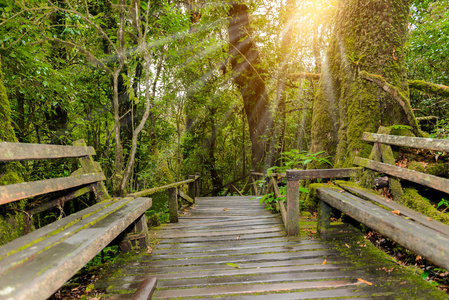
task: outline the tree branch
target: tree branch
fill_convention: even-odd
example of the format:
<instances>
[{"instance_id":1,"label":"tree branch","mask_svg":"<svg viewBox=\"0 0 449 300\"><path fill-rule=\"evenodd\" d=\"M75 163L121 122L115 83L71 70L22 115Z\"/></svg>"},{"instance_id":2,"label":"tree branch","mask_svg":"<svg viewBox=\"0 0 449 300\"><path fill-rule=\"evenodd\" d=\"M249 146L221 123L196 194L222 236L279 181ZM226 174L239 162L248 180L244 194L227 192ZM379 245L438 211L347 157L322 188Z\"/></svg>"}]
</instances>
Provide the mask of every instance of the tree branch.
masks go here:
<instances>
[{"instance_id":1,"label":"tree branch","mask_svg":"<svg viewBox=\"0 0 449 300\"><path fill-rule=\"evenodd\" d=\"M444 85L436 84L431 83L420 80L409 80L408 83L410 88L411 88L423 91L423 92L435 94L443 96L449 96L449 87Z\"/></svg>"},{"instance_id":2,"label":"tree branch","mask_svg":"<svg viewBox=\"0 0 449 300\"><path fill-rule=\"evenodd\" d=\"M62 40L63 39L55 38L49 38L47 37L43 39L54 43L57 44L59 43L69 47L77 49L79 51L84 54L89 61L93 64L99 67L100 67L111 74L113 73L111 69L107 67L104 63L97 58L89 51L83 47L74 43Z\"/></svg>"},{"instance_id":3,"label":"tree branch","mask_svg":"<svg viewBox=\"0 0 449 300\"><path fill-rule=\"evenodd\" d=\"M409 98L404 95L399 89L392 85L387 82L386 79L379 75L371 74L364 71L360 71L359 76L363 79L376 83L380 87L386 92L390 94L393 98L395 100L399 103L403 110L406 116L408 122L410 126L414 129L416 134L420 136L425 136L425 134L420 130L418 122L415 117L413 111L411 107Z\"/></svg>"}]
</instances>

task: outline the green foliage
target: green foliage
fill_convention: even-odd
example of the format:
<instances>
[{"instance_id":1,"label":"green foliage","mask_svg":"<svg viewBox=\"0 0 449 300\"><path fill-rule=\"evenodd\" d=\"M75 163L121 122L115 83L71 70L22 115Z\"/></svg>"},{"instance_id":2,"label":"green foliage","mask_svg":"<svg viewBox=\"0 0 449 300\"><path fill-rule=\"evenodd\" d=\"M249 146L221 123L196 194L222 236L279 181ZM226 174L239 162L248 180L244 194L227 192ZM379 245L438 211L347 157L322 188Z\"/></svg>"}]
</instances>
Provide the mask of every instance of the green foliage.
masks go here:
<instances>
[{"instance_id":1,"label":"green foliage","mask_svg":"<svg viewBox=\"0 0 449 300\"><path fill-rule=\"evenodd\" d=\"M289 169L302 169L306 168L308 164L313 163L316 167L327 166L332 166L332 164L329 160L330 156L320 157L325 151L321 151L314 153L310 153L306 151L302 151L295 149L293 149L282 153L281 158L280 158L283 162L283 166L280 167L276 166L267 169L267 175L270 175L275 172L284 173Z\"/></svg>"},{"instance_id":2,"label":"green foliage","mask_svg":"<svg viewBox=\"0 0 449 300\"><path fill-rule=\"evenodd\" d=\"M430 135L431 138L445 139L449 139L449 119L441 119L439 120L438 120L436 125L431 134Z\"/></svg>"}]
</instances>

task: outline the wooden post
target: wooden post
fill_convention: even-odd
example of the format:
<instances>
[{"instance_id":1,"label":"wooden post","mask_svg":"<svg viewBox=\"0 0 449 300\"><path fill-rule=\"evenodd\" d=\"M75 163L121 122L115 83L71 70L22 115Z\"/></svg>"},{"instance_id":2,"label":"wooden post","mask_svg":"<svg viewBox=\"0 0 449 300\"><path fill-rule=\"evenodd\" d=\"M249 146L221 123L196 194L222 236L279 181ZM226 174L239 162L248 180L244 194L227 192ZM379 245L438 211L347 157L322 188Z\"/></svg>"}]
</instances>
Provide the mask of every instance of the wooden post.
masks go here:
<instances>
[{"instance_id":1,"label":"wooden post","mask_svg":"<svg viewBox=\"0 0 449 300\"><path fill-rule=\"evenodd\" d=\"M95 162L91 155L88 156L80 157L79 160L81 164L83 172L86 173L98 173L103 174L100 164L97 162ZM110 197L106 188L103 182L104 181L99 181L93 189L94 192L98 202L102 201L106 199L109 199ZM73 143L74 146L82 146L87 147L85 141L81 139L74 142Z\"/></svg>"},{"instance_id":2,"label":"wooden post","mask_svg":"<svg viewBox=\"0 0 449 300\"><path fill-rule=\"evenodd\" d=\"M252 184L253 195L254 195L258 196L259 194L257 186L256 181L255 175L253 173L256 171L252 170L250 172L251 186Z\"/></svg>"},{"instance_id":3,"label":"wooden post","mask_svg":"<svg viewBox=\"0 0 449 300\"><path fill-rule=\"evenodd\" d=\"M291 170L287 170L286 175L287 173L287 231L287 235L299 235L300 231L300 222L299 197L300 195L299 190L299 186L300 178L297 176L292 176Z\"/></svg>"},{"instance_id":4,"label":"wooden post","mask_svg":"<svg viewBox=\"0 0 449 300\"><path fill-rule=\"evenodd\" d=\"M329 229L330 227L330 215L331 207L326 204L326 203L322 201L321 200L319 204L318 219L318 232L324 231Z\"/></svg>"},{"instance_id":5,"label":"wooden post","mask_svg":"<svg viewBox=\"0 0 449 300\"><path fill-rule=\"evenodd\" d=\"M168 197L169 215L169 219L171 223L178 223L178 201L177 188L171 188L169 189L168 190Z\"/></svg>"},{"instance_id":6,"label":"wooden post","mask_svg":"<svg viewBox=\"0 0 449 300\"><path fill-rule=\"evenodd\" d=\"M195 197L199 197L201 192L200 190L201 186L200 181L200 173L198 172L195 173L196 179L196 185L195 189L196 193Z\"/></svg>"},{"instance_id":7,"label":"wooden post","mask_svg":"<svg viewBox=\"0 0 449 300\"><path fill-rule=\"evenodd\" d=\"M187 195L193 199L193 204L196 204L196 175L189 175L189 179L193 179L194 181L188 184L188 191Z\"/></svg>"}]
</instances>

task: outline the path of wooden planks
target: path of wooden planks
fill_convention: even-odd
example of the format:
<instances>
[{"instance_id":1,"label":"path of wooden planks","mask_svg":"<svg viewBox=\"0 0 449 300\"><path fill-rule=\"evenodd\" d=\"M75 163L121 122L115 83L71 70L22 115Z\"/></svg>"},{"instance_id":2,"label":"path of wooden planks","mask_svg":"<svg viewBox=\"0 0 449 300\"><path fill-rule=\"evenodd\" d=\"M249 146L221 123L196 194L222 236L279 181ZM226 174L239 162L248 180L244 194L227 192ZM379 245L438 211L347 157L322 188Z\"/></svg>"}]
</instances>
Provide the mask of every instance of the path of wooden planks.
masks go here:
<instances>
[{"instance_id":1,"label":"path of wooden planks","mask_svg":"<svg viewBox=\"0 0 449 300\"><path fill-rule=\"evenodd\" d=\"M373 255L374 247L367 245L360 233L349 225L333 225L333 232L326 238L314 237L314 223L302 223L303 233L302 237L286 237L280 217L263 209L258 200L248 200L252 197L209 197L198 199L196 205L184 213L179 223L164 225L151 232L151 239L155 242L151 254L142 254L130 262L118 264L116 275L104 279L97 284L97 288L107 288L110 294L133 291L140 281L148 277L157 277L158 283L153 299L196 298L257 299L311 299L324 298L391 299L399 298L410 299L434 299L427 286L419 276L412 275L380 254ZM120 297L127 299L126 295Z\"/></svg>"}]
</instances>

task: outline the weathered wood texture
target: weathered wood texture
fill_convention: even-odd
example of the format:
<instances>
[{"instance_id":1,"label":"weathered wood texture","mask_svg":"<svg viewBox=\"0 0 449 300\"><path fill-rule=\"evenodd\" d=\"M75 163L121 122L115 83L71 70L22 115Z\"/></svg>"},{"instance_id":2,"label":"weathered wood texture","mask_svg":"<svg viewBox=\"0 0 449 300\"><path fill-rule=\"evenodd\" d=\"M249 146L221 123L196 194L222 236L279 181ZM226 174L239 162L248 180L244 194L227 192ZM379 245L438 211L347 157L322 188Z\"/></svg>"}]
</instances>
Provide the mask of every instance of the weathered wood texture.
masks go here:
<instances>
[{"instance_id":1,"label":"weathered wood texture","mask_svg":"<svg viewBox=\"0 0 449 300\"><path fill-rule=\"evenodd\" d=\"M439 177L423 173L396 166L391 165L359 157L354 157L354 164L380 172L388 174L393 176L411 181L447 193L449 193L449 180L444 178Z\"/></svg>"},{"instance_id":2,"label":"weathered wood texture","mask_svg":"<svg viewBox=\"0 0 449 300\"><path fill-rule=\"evenodd\" d=\"M300 231L300 224L299 220L300 216L300 211L299 200L300 196L299 187L300 182L296 180L295 181L287 180L287 200L286 204L287 214L287 224L286 229L288 235L298 235ZM289 171L287 171L287 179L289 175Z\"/></svg>"},{"instance_id":3,"label":"weathered wood texture","mask_svg":"<svg viewBox=\"0 0 449 300\"><path fill-rule=\"evenodd\" d=\"M348 225L331 225L332 239L328 240L307 236L306 232L314 228L314 222L304 222L303 237L288 237L283 234L283 226L279 217L264 210L257 200L248 201L251 197L212 197L210 198L198 198L196 208L185 211L180 216L178 224L167 224L153 230L153 236L159 240L153 245L152 254L142 254L131 261L127 258L126 266L121 264L119 276L105 277L95 284L97 288L107 288L110 293L133 292L144 278L158 277L158 284L152 299L182 298L187 299L197 298L246 299L315 299L340 298L375 299L398 298L413 299L430 298L429 290L416 286L401 274L408 270L402 269L398 272L385 272L380 268L402 268L384 259L377 260L368 249L356 241L363 241L363 236ZM236 214L238 210L245 210L249 206L260 211L263 215L255 217ZM224 214L219 220L215 216L216 209L222 210ZM211 211L207 214L198 214L199 207ZM372 286L362 283L358 278L371 282ZM118 266L105 273L112 274Z\"/></svg>"},{"instance_id":4,"label":"weathered wood texture","mask_svg":"<svg viewBox=\"0 0 449 300\"><path fill-rule=\"evenodd\" d=\"M449 152L449 140L440 139L424 138L413 137L399 136L371 133L365 132L362 137L362 140L368 142L375 142L392 145L399 146L416 148L432 150L445 152Z\"/></svg>"},{"instance_id":5,"label":"weathered wood texture","mask_svg":"<svg viewBox=\"0 0 449 300\"><path fill-rule=\"evenodd\" d=\"M57 178L32 182L28 182L4 186L0 186L0 205L15 201L32 197L57 191L68 189L105 180L104 174L92 173L90 174L86 174L73 176L62 178Z\"/></svg>"},{"instance_id":6,"label":"weathered wood texture","mask_svg":"<svg viewBox=\"0 0 449 300\"><path fill-rule=\"evenodd\" d=\"M438 232L397 215L374 204L357 197L343 190L337 191L335 189L321 188L317 188L317 196L323 201L376 231L426 258L445 269L449 269L449 261L447 257L449 252L449 237Z\"/></svg>"},{"instance_id":7,"label":"weathered wood texture","mask_svg":"<svg viewBox=\"0 0 449 300\"><path fill-rule=\"evenodd\" d=\"M0 161L13 161L36 160L46 159L69 158L73 158L91 155L95 155L95 151L93 147L81 146L61 146L57 145L35 144L16 143L6 142L0 142Z\"/></svg>"},{"instance_id":8,"label":"weathered wood texture","mask_svg":"<svg viewBox=\"0 0 449 300\"><path fill-rule=\"evenodd\" d=\"M449 235L449 225L444 224L440 222L435 222L434 220L427 217L411 209L386 198L373 193L372 191L352 186L344 183L340 183L339 186L353 194L357 196L381 205L384 207L388 208L392 211L394 210L399 211L401 215L417 222L427 227L437 231L445 235Z\"/></svg>"},{"instance_id":9,"label":"weathered wood texture","mask_svg":"<svg viewBox=\"0 0 449 300\"><path fill-rule=\"evenodd\" d=\"M327 169L305 170L287 170L287 181L304 180L312 179L327 178L337 178L354 177L359 175L361 171L361 168L338 168L334 169Z\"/></svg>"},{"instance_id":10,"label":"weathered wood texture","mask_svg":"<svg viewBox=\"0 0 449 300\"><path fill-rule=\"evenodd\" d=\"M139 287L136 292L133 296L132 300L150 300L156 288L157 283L157 279L155 278L151 278L144 280L139 286Z\"/></svg>"},{"instance_id":11,"label":"weathered wood texture","mask_svg":"<svg viewBox=\"0 0 449 300\"><path fill-rule=\"evenodd\" d=\"M1 292L0 299L13 299L17 300L42 299L48 298L61 286L133 222L141 216L145 211L151 207L151 198L140 198L134 199L130 197L116 202L112 202L107 205L100 203L78 213L77 217L72 217L69 224L65 218L52 224L49 228L43 228L12 242L16 245L13 250L9 244L0 247L0 288ZM38 235L41 239L35 239Z\"/></svg>"},{"instance_id":12,"label":"weathered wood texture","mask_svg":"<svg viewBox=\"0 0 449 300\"><path fill-rule=\"evenodd\" d=\"M142 197L151 195L157 192L159 192L170 189L171 188L176 188L195 181L194 179L190 179L170 184L141 191L135 193L129 194L129 196L136 197Z\"/></svg>"},{"instance_id":13,"label":"weathered wood texture","mask_svg":"<svg viewBox=\"0 0 449 300\"><path fill-rule=\"evenodd\" d=\"M168 199L169 215L169 219L171 223L177 223L178 221L178 194L176 186L168 189Z\"/></svg>"}]
</instances>

